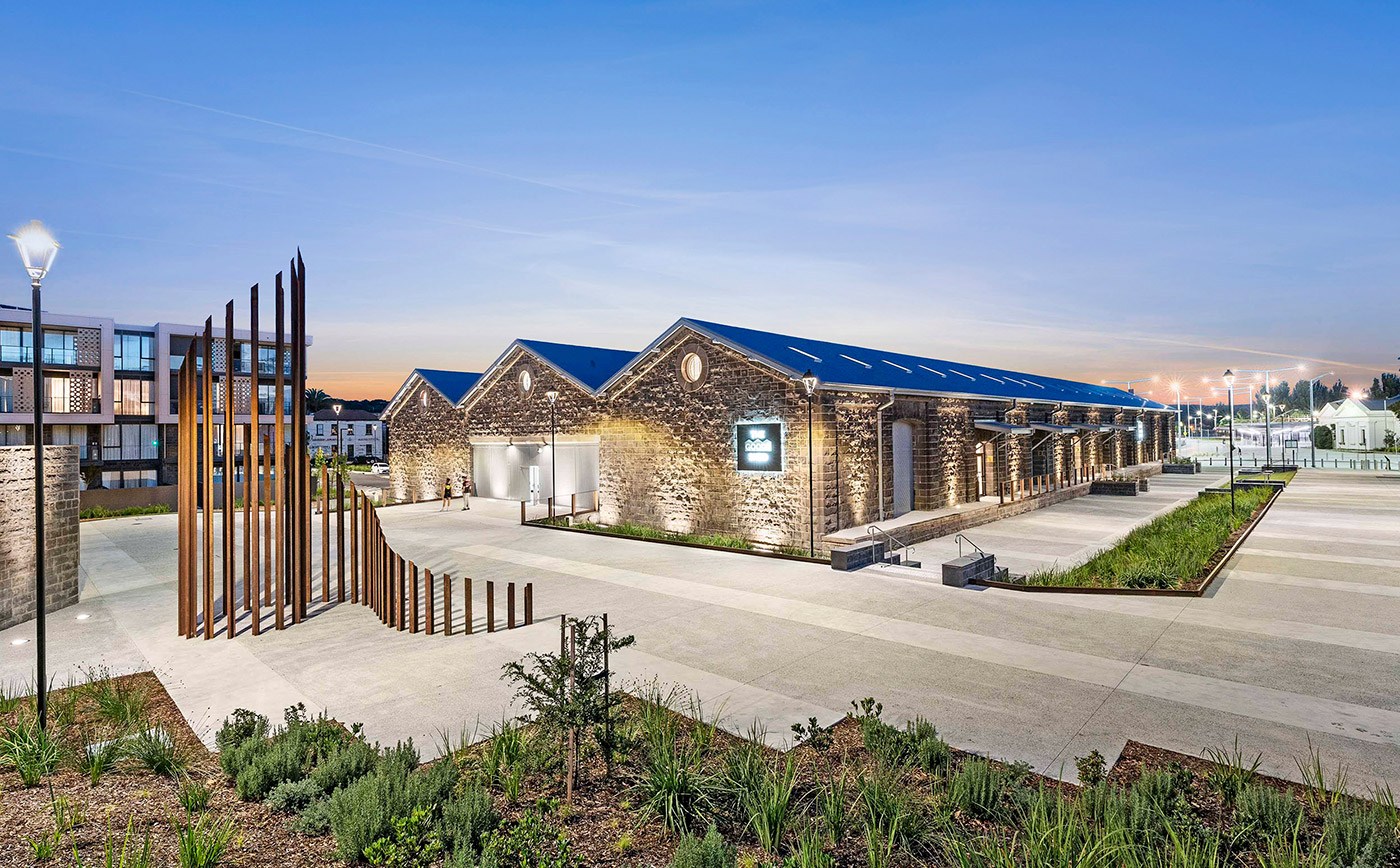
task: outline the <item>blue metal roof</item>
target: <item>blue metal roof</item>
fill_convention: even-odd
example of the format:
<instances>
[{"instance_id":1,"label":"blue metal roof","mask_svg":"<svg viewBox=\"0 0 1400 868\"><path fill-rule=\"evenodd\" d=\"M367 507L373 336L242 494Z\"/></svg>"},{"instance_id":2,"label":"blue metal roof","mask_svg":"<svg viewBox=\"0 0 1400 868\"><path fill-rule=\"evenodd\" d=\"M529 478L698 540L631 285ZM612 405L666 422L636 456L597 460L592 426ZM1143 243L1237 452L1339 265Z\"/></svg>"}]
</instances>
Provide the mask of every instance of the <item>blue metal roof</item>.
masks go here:
<instances>
[{"instance_id":1,"label":"blue metal roof","mask_svg":"<svg viewBox=\"0 0 1400 868\"><path fill-rule=\"evenodd\" d=\"M477 381L480 377L481 373L475 373L415 368L414 372L421 376L431 385L444 395L449 402L455 405Z\"/></svg>"},{"instance_id":2,"label":"blue metal roof","mask_svg":"<svg viewBox=\"0 0 1400 868\"><path fill-rule=\"evenodd\" d=\"M591 391L595 391L636 356L636 352L520 339L516 342L583 384Z\"/></svg>"},{"instance_id":3,"label":"blue metal roof","mask_svg":"<svg viewBox=\"0 0 1400 868\"><path fill-rule=\"evenodd\" d=\"M825 387L849 386L853 388L953 394L1040 402L1097 405L1139 409L1167 409L1164 405L1115 388L1057 378L797 337L684 318L677 325L685 325L771 363L797 377L810 369Z\"/></svg>"}]
</instances>

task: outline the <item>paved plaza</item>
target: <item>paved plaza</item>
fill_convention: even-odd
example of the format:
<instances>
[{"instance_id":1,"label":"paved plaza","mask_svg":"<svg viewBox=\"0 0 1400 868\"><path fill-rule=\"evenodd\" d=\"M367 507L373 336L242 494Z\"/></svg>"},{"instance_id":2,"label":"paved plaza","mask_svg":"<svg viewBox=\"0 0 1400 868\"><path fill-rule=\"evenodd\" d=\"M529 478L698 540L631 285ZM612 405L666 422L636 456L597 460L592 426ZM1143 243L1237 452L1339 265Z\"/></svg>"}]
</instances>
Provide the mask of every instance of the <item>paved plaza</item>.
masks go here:
<instances>
[{"instance_id":1,"label":"paved plaza","mask_svg":"<svg viewBox=\"0 0 1400 868\"><path fill-rule=\"evenodd\" d=\"M365 725L370 737L387 741L409 736L430 748L438 732L485 726L510 711L511 689L498 679L502 665L528 651L558 648L557 614L609 613L617 627L638 637L614 662L628 681L654 678L690 687L736 731L759 718L778 742L798 720L836 721L856 698L874 695L894 721L925 715L953 745L1073 776L1073 758L1095 748L1113 758L1129 738L1192 754L1239 739L1244 751L1263 751L1266 771L1296 778L1293 757L1316 745L1328 760L1348 763L1358 786L1380 779L1400 787L1400 475L1306 470L1286 490L1206 597L1197 599L1047 594L941 586L936 564L957 551L951 538L921 543L916 556L935 569L872 568L848 575L815 565L519 526L516 505L478 502L470 514L426 504L381 510L386 533L397 550L430 569L476 580L476 628L484 629L484 581L534 583L536 626L464 637L458 596L458 635L429 637L389 631L360 605L327 605L296 629L203 642L174 637L174 515L84 523L82 604L51 616L49 664L65 677L79 664L103 663L119 671L155 668L197 730L209 731L233 708L244 705L274 715L293 701ZM1014 570L1072 563L1218 480L1207 476L1152 478L1152 491L1136 498L1086 497L971 530L968 535ZM33 634L31 624L0 633L0 682L28 678L34 645L12 646L9 640Z\"/></svg>"}]
</instances>

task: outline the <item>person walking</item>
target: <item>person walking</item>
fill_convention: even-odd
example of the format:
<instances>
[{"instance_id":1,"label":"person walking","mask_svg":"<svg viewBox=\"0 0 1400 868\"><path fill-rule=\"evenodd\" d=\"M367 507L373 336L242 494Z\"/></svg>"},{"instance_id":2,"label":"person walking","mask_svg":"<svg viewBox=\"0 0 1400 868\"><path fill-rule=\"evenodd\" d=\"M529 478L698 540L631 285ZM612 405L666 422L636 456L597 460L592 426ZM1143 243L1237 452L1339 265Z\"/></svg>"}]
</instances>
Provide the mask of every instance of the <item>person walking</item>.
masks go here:
<instances>
[{"instance_id":1,"label":"person walking","mask_svg":"<svg viewBox=\"0 0 1400 868\"><path fill-rule=\"evenodd\" d=\"M449 507L452 494L451 480L449 476L444 482L442 497L442 503L440 511L446 511Z\"/></svg>"}]
</instances>

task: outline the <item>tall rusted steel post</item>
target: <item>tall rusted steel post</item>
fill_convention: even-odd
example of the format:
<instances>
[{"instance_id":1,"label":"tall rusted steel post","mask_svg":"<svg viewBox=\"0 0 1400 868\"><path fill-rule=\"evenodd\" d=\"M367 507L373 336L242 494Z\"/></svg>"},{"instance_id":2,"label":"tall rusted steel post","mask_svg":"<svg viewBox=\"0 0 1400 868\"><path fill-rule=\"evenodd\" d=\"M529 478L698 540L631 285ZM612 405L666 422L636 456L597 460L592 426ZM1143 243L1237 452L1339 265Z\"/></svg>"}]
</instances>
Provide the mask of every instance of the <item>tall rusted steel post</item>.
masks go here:
<instances>
[{"instance_id":1,"label":"tall rusted steel post","mask_svg":"<svg viewBox=\"0 0 1400 868\"><path fill-rule=\"evenodd\" d=\"M359 512L359 497L357 488L352 481L350 485L349 496L350 508L350 586L352 603L359 603L358 564Z\"/></svg>"},{"instance_id":2,"label":"tall rusted steel post","mask_svg":"<svg viewBox=\"0 0 1400 868\"><path fill-rule=\"evenodd\" d=\"M285 629L285 593L287 573L287 551L289 543L286 526L287 502L285 436L285 345L284 330L285 304L282 273L278 272L275 283L275 374L274 463L275 480L272 487L275 505L275 551L276 555L275 574L275 629Z\"/></svg>"},{"instance_id":3,"label":"tall rusted steel post","mask_svg":"<svg viewBox=\"0 0 1400 868\"><path fill-rule=\"evenodd\" d=\"M213 390L212 316L206 319L202 349L203 359L203 379L202 400L203 404L202 461L203 506L204 604L204 639L211 639L213 635L213 534L212 526L213 506Z\"/></svg>"},{"instance_id":4,"label":"tall rusted steel post","mask_svg":"<svg viewBox=\"0 0 1400 868\"><path fill-rule=\"evenodd\" d=\"M297 277L295 290L295 303L297 312L296 347L298 373L295 384L298 403L295 423L297 435L296 450L297 455L306 455L307 434L306 423L306 382L307 374L305 350L306 327L305 322L305 269L299 250L295 262ZM301 598L300 617L305 618L310 595L311 569L311 471L309 455L301 462L302 484L302 515L303 531L300 538L300 548L302 555L301 568L305 588Z\"/></svg>"},{"instance_id":5,"label":"tall rusted steel post","mask_svg":"<svg viewBox=\"0 0 1400 868\"><path fill-rule=\"evenodd\" d=\"M251 576L244 579L251 584L252 616L252 629L254 636L260 632L261 554L259 543L259 522L262 516L262 499L263 483L259 478L258 470L261 463L259 455L260 436L259 373L260 354L258 308L258 284L254 284L250 291L250 398L247 448L251 450L251 457L246 474L250 480L252 496L251 514L245 507L245 520L250 526L248 541L252 567ZM245 601L250 592L245 588Z\"/></svg>"},{"instance_id":6,"label":"tall rusted steel post","mask_svg":"<svg viewBox=\"0 0 1400 868\"><path fill-rule=\"evenodd\" d=\"M260 629L257 607L258 590L253 571L257 551L254 533L256 522L256 513L252 509L252 503L255 496L255 472L256 464L254 456L256 445L251 426L244 426L244 504L242 512L244 527L244 584L243 593L245 610L250 612L251 633L258 636Z\"/></svg>"},{"instance_id":7,"label":"tall rusted steel post","mask_svg":"<svg viewBox=\"0 0 1400 868\"><path fill-rule=\"evenodd\" d=\"M322 585L322 593L321 598L323 603L329 601L330 530L329 495L329 485L328 466L322 463L320 478L322 519L321 523Z\"/></svg>"},{"instance_id":8,"label":"tall rusted steel post","mask_svg":"<svg viewBox=\"0 0 1400 868\"><path fill-rule=\"evenodd\" d=\"M345 493L343 476L337 468L336 479L336 531L337 571L337 603L344 602L346 597L345 550L345 510L344 503Z\"/></svg>"},{"instance_id":9,"label":"tall rusted steel post","mask_svg":"<svg viewBox=\"0 0 1400 868\"><path fill-rule=\"evenodd\" d=\"M189 398L188 389L193 364L188 349L176 379L178 423L177 432L177 477L179 481L177 515L178 539L178 606L177 629L181 637L189 638L191 617L190 575L191 525L195 519L188 494L196 485L189 461L192 411Z\"/></svg>"},{"instance_id":10,"label":"tall rusted steel post","mask_svg":"<svg viewBox=\"0 0 1400 868\"><path fill-rule=\"evenodd\" d=\"M262 449L261 511L263 524L263 553L262 574L263 604L270 607L272 603L273 557L273 527L272 523L273 515L272 460L271 436L265 433L261 435Z\"/></svg>"},{"instance_id":11,"label":"tall rusted steel post","mask_svg":"<svg viewBox=\"0 0 1400 868\"><path fill-rule=\"evenodd\" d=\"M229 300L225 310L223 400L224 405L223 442L223 506L221 523L223 552L224 604L227 620L227 634L230 639L235 635L236 623L235 578L235 540L234 536L236 483L235 478L237 467L234 430L233 383L233 338L234 304Z\"/></svg>"}]
</instances>

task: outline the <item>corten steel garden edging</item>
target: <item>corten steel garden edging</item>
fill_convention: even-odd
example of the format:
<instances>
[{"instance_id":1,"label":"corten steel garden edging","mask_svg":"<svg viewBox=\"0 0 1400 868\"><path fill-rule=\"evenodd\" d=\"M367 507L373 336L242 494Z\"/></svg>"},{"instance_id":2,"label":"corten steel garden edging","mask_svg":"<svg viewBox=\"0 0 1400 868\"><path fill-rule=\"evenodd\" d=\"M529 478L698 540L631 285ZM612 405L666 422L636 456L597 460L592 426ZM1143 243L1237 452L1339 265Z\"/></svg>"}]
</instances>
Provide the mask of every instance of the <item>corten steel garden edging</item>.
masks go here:
<instances>
[{"instance_id":1,"label":"corten steel garden edging","mask_svg":"<svg viewBox=\"0 0 1400 868\"><path fill-rule=\"evenodd\" d=\"M1211 570L1198 589L1115 588L1090 586L1061 586L1035 585L993 581L970 583L985 587L1032 593L1059 593L1076 594L1198 598L1204 596L1213 583L1268 511L1283 489L1279 486L1260 509L1259 513L1243 528L1243 532Z\"/></svg>"},{"instance_id":2,"label":"corten steel garden edging","mask_svg":"<svg viewBox=\"0 0 1400 868\"><path fill-rule=\"evenodd\" d=\"M548 519L536 519L524 523L524 526L537 527L619 539L662 544L776 559L815 564L830 565L830 560L806 556L794 555L757 549L744 549L678 540L659 538L641 537L548 523Z\"/></svg>"}]
</instances>

